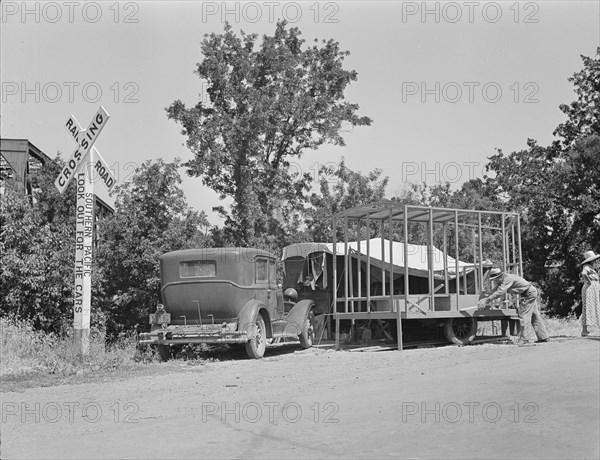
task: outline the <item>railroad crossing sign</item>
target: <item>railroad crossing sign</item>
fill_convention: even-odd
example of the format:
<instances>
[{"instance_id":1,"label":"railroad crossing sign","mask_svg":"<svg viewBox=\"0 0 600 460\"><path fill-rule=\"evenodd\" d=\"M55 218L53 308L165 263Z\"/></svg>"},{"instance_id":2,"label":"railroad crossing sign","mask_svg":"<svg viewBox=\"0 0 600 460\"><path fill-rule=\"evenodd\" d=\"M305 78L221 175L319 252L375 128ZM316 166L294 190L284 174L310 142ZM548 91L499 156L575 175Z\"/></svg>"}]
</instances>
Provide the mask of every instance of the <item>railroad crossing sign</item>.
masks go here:
<instances>
[{"instance_id":1,"label":"railroad crossing sign","mask_svg":"<svg viewBox=\"0 0 600 460\"><path fill-rule=\"evenodd\" d=\"M73 115L66 122L65 127L77 143L77 147L69 159L58 177L55 181L55 185L61 194L64 191L74 176L79 167L83 164L87 154L92 148L94 155L97 159L94 169L103 180L106 186L110 189L116 181L99 152L95 149L94 144L109 118L109 113L101 106L85 131L83 130ZM89 163L94 164L91 160Z\"/></svg>"},{"instance_id":2,"label":"railroad crossing sign","mask_svg":"<svg viewBox=\"0 0 600 460\"><path fill-rule=\"evenodd\" d=\"M91 287L93 252L94 210L95 203L93 185L96 180L102 181L110 191L116 181L104 160L94 145L110 116L101 106L87 128L83 130L72 114L64 126L78 145L55 181L55 185L61 194L75 177L77 194L76 211L76 240L74 286L74 347L77 352L83 355L89 354L89 343L91 300Z\"/></svg>"}]
</instances>

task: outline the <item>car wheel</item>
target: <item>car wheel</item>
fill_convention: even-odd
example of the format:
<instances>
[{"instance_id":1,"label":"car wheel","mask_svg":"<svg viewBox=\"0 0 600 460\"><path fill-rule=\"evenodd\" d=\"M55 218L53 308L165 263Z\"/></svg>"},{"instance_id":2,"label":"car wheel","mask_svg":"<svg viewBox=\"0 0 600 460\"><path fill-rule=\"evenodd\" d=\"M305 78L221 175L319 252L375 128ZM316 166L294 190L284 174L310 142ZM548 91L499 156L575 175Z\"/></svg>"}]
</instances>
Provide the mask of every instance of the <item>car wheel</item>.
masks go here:
<instances>
[{"instance_id":1,"label":"car wheel","mask_svg":"<svg viewBox=\"0 0 600 460\"><path fill-rule=\"evenodd\" d=\"M310 310L304 322L301 334L299 336L300 343L303 349L307 349L312 347L314 339L314 311Z\"/></svg>"},{"instance_id":2,"label":"car wheel","mask_svg":"<svg viewBox=\"0 0 600 460\"><path fill-rule=\"evenodd\" d=\"M475 318L472 317L468 318L451 318L447 319L444 325L444 335L449 342L459 345L469 345L474 339L477 332L477 322Z\"/></svg>"},{"instance_id":3,"label":"car wheel","mask_svg":"<svg viewBox=\"0 0 600 460\"><path fill-rule=\"evenodd\" d=\"M246 345L246 351L249 357L253 359L259 359L263 357L265 352L266 346L266 328L265 323L263 318L259 315L254 323L256 328L255 334L251 339Z\"/></svg>"}]
</instances>

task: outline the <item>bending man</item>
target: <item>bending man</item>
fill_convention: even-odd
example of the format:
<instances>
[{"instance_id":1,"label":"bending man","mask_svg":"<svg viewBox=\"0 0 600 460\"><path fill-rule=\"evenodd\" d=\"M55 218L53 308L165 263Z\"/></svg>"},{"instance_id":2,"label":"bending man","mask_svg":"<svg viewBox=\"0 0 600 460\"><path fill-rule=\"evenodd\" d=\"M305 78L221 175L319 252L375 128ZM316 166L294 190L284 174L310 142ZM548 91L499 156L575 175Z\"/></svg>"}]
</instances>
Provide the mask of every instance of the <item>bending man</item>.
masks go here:
<instances>
[{"instance_id":1,"label":"bending man","mask_svg":"<svg viewBox=\"0 0 600 460\"><path fill-rule=\"evenodd\" d=\"M517 275L503 272L498 268L493 268L490 272L490 280L495 281L495 289L489 296L480 300L478 304L479 309L483 309L489 301L492 301L508 293L520 296L520 300L517 313L521 321L521 326L520 341L527 341L524 336L525 324L531 322L537 337L537 342L547 342L549 338L539 310L537 302L538 294L536 288L529 282L523 278Z\"/></svg>"}]
</instances>

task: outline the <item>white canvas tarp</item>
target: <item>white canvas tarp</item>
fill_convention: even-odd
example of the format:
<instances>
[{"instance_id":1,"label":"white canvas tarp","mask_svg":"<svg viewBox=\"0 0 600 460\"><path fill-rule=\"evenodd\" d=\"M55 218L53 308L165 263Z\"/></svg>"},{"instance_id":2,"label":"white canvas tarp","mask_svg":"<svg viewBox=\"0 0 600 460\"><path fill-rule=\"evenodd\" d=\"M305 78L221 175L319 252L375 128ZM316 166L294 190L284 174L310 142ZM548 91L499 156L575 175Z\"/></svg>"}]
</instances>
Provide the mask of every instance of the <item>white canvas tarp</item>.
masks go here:
<instances>
[{"instance_id":1,"label":"white canvas tarp","mask_svg":"<svg viewBox=\"0 0 600 460\"><path fill-rule=\"evenodd\" d=\"M428 260L428 246L408 244L408 267L410 275L424 277L429 277ZM295 257L309 258L310 254L319 253L333 254L333 243L299 243L284 248L282 259L284 260ZM384 261L384 270L389 273L390 261L390 240L384 240L382 253L382 238L374 238L368 241L371 263L374 267L381 267L381 262ZM392 242L393 274L403 274L405 267L405 258L404 243L398 242ZM436 277L444 276L444 252L432 246L431 256L433 260L433 270ZM456 275L456 260L448 255L447 260L448 277L453 279ZM361 262L366 265L367 257L367 241L360 241ZM348 242L349 252L352 257L357 258L359 242ZM459 260L458 265L461 275L465 268L467 273L473 270L473 265ZM344 242L336 243L336 254L340 256L344 255ZM372 270L372 274L376 274L378 270Z\"/></svg>"}]
</instances>

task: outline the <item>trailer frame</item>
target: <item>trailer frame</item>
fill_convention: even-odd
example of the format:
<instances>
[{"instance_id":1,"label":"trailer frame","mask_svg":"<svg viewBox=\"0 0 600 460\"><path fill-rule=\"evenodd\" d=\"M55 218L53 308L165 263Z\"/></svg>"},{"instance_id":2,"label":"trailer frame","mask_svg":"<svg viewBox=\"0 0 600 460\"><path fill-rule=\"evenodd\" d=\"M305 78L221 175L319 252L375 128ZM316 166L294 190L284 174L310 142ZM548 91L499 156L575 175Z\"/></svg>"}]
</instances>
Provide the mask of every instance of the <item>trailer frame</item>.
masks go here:
<instances>
[{"instance_id":1,"label":"trailer frame","mask_svg":"<svg viewBox=\"0 0 600 460\"><path fill-rule=\"evenodd\" d=\"M514 212L432 207L405 204L373 207L360 206L340 211L332 216L333 254L333 279L337 280L337 268L338 244L343 245L344 266L343 280L344 286L344 297L338 297L337 289L333 289L333 310L332 315L335 320L335 348L340 349L340 320L397 320L397 350L402 350L402 320L449 320L453 318L474 318L482 320L517 318L516 308L477 309L477 300L482 297L483 287L487 280L485 271L495 267L522 276L523 272L519 214ZM409 224L425 224L427 240L428 294L410 294L408 257L409 239ZM373 223L379 225L383 255L385 240L389 241L389 261L381 260L382 282L382 295L371 295L371 267L370 242ZM467 272L463 263L459 268L460 255L459 232L461 228L472 229L473 259L469 272L474 272L475 294L467 294ZM394 294L394 268L393 253L394 231L400 228L404 245L404 294ZM444 284L435 289L434 282L433 240L436 225L441 225L442 248L444 263ZM483 253L483 232L500 232L502 240L501 260L491 264L485 261ZM449 228L454 229L455 293L449 293L448 232ZM358 285L356 290L352 284L351 257L358 258ZM361 291L361 263L364 256L366 264L366 296ZM352 255L349 250L349 236L351 232L355 234L358 250ZM389 310L371 311L372 302L389 305ZM340 222L343 227L343 242L339 244L336 235ZM366 302L366 311L355 311L355 302ZM366 254L361 251L361 235L366 232ZM385 292L385 268L389 270L389 293ZM503 303L518 306L518 297L511 304L506 294ZM461 277L464 284L464 295L460 291ZM436 293L441 287L445 288L443 293Z\"/></svg>"}]
</instances>

